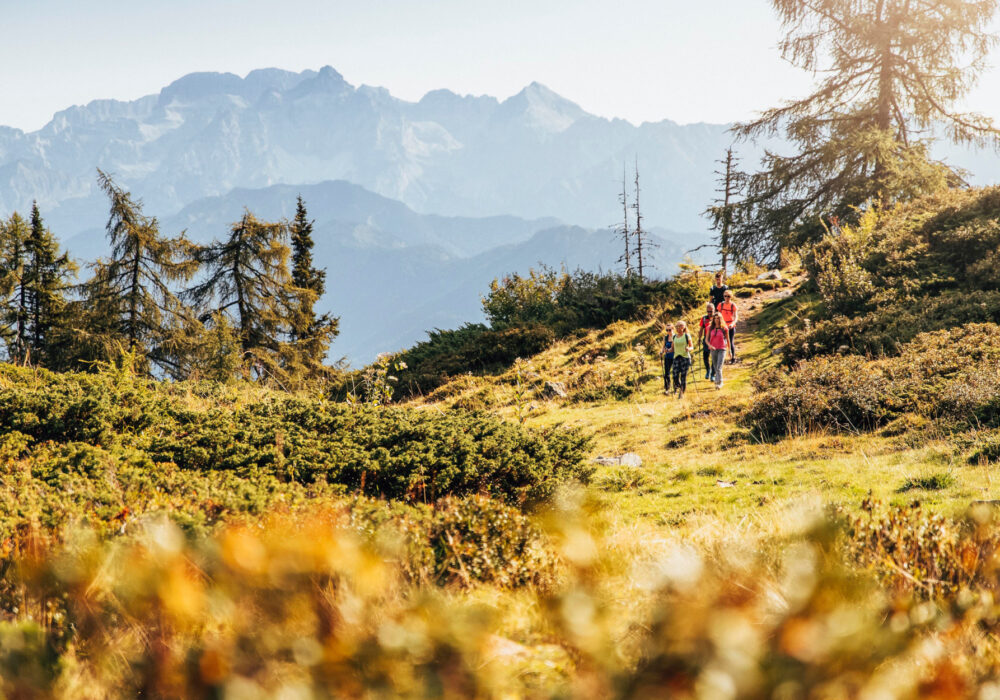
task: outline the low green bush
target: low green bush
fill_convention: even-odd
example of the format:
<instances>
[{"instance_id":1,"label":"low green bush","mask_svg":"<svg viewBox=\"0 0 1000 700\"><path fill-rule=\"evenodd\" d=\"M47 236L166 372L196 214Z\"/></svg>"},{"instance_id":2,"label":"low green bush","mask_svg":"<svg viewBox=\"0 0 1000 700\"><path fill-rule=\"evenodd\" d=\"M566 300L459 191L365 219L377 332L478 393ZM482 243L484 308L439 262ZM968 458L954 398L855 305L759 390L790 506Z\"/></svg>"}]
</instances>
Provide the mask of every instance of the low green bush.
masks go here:
<instances>
[{"instance_id":1,"label":"low green bush","mask_svg":"<svg viewBox=\"0 0 1000 700\"><path fill-rule=\"evenodd\" d=\"M904 482L896 491L902 493L914 490L942 490L950 487L955 484L955 476L949 473L937 473L928 476L918 477L909 477Z\"/></svg>"},{"instance_id":2,"label":"low green bush","mask_svg":"<svg viewBox=\"0 0 1000 700\"><path fill-rule=\"evenodd\" d=\"M760 374L754 379L755 397L743 416L743 422L763 436L772 437L818 429L855 432L877 429L906 414L914 414L965 427L995 426L1000 424L1000 327L995 324L968 324L947 330L923 333L901 346L899 356L872 360L853 355L814 358L800 362L793 370L775 369Z\"/></svg>"},{"instance_id":3,"label":"low green bush","mask_svg":"<svg viewBox=\"0 0 1000 700\"><path fill-rule=\"evenodd\" d=\"M766 437L803 434L814 430L827 429L855 432L875 429L889 422L896 414L892 407L886 405L885 398L889 394L890 380L880 369L864 359L856 356L841 357L821 357L801 364L793 371L773 370L759 374L754 379L755 397L743 416L743 422Z\"/></svg>"},{"instance_id":4,"label":"low green bush","mask_svg":"<svg viewBox=\"0 0 1000 700\"><path fill-rule=\"evenodd\" d=\"M404 408L352 407L313 397L264 391L227 404L186 399L183 386L114 378L105 374L75 375L8 367L0 368L0 437L9 462L31 447L32 476L50 487L81 481L77 495L84 493L84 481L100 491L102 482L122 484L122 473L153 474L164 484L178 472L222 475L254 485L263 493L280 483L317 484L376 497L431 502L446 496L486 494L513 504L534 504L546 498L558 484L571 479L587 480L591 470L584 463L589 439L574 430L531 431L489 415L458 410L441 413Z\"/></svg>"},{"instance_id":5,"label":"low green bush","mask_svg":"<svg viewBox=\"0 0 1000 700\"><path fill-rule=\"evenodd\" d=\"M668 280L640 280L635 276L626 276L614 273L597 273L578 270L571 274L543 266L540 270L532 270L528 276L513 274L494 281L482 305L492 328L506 328L540 323L553 329L558 337L563 337L579 329L603 328L618 320L634 320L650 313L667 309L677 313L697 305L707 295L708 277L691 270L685 271Z\"/></svg>"},{"instance_id":6,"label":"low green bush","mask_svg":"<svg viewBox=\"0 0 1000 700\"><path fill-rule=\"evenodd\" d=\"M928 296L889 303L876 310L857 317L838 316L813 323L794 332L781 342L779 348L784 362L789 365L806 358L837 353L843 349L856 354L874 357L899 354L903 346L921 332L941 330L972 323L1000 323L1000 291L962 290L948 290L937 296Z\"/></svg>"},{"instance_id":7,"label":"low green bush","mask_svg":"<svg viewBox=\"0 0 1000 700\"><path fill-rule=\"evenodd\" d=\"M967 462L976 465L985 463L992 464L1000 463L1000 431L994 431L985 436L977 439L973 450Z\"/></svg>"},{"instance_id":8,"label":"low green bush","mask_svg":"<svg viewBox=\"0 0 1000 700\"><path fill-rule=\"evenodd\" d=\"M434 330L429 335L429 339L398 355L394 359L405 367L398 371L397 394L403 398L429 393L455 376L467 373L487 373L505 370L519 358L531 357L547 349L555 340L555 333L551 328L538 324L493 330L482 324L467 324L456 330Z\"/></svg>"}]
</instances>

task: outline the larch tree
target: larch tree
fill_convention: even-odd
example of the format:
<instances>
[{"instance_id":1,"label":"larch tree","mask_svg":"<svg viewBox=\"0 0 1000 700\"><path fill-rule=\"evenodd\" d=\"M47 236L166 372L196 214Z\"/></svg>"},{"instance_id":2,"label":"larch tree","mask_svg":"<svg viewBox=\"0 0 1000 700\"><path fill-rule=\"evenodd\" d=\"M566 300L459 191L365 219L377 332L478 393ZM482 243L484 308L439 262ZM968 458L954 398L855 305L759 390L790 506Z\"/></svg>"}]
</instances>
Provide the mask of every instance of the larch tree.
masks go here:
<instances>
[{"instance_id":1,"label":"larch tree","mask_svg":"<svg viewBox=\"0 0 1000 700\"><path fill-rule=\"evenodd\" d=\"M184 237L168 238L161 235L156 218L147 217L142 210L142 203L116 184L109 175L98 169L98 183L110 200L110 214L106 228L111 250L109 258L96 261L93 265L93 277L82 286L82 323L76 328L81 354L77 361L113 359L121 351L136 353L147 372L152 365L173 375L184 376L183 363L195 335L195 319L171 286L189 281L198 268L198 247Z\"/></svg>"},{"instance_id":2,"label":"larch tree","mask_svg":"<svg viewBox=\"0 0 1000 700\"><path fill-rule=\"evenodd\" d=\"M286 242L287 226L284 222L265 222L246 211L241 219L232 225L228 238L203 248L200 257L205 267L204 279L184 294L200 312L200 319L212 328L223 316L227 318L239 342L244 361L250 366L257 377L280 376L284 341L291 334L291 325L297 302L288 265L290 252Z\"/></svg>"},{"instance_id":3,"label":"larch tree","mask_svg":"<svg viewBox=\"0 0 1000 700\"><path fill-rule=\"evenodd\" d=\"M783 58L820 78L812 94L764 112L756 119L733 127L739 137L783 136L792 145L792 154L764 153L761 171L750 176L732 241L733 253L760 261L776 259L781 246L813 240L824 231L821 217L835 216L844 221L856 221L860 208L877 201L886 205L962 183L961 173L932 158L928 150L934 136L941 133L956 143L997 144L998 134L989 118L957 111L954 106L973 86L996 39L985 30L996 9L997 0L772 0L786 33L779 46Z\"/></svg>"}]
</instances>

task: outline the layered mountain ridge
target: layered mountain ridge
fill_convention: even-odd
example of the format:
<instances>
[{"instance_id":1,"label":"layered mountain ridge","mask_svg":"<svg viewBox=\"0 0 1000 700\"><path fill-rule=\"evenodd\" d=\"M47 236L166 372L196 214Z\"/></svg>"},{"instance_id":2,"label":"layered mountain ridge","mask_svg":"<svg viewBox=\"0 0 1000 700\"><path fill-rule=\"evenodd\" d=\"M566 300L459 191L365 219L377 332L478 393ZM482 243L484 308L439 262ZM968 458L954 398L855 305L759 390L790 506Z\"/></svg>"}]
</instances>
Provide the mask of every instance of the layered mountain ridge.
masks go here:
<instances>
[{"instance_id":1,"label":"layered mountain ridge","mask_svg":"<svg viewBox=\"0 0 1000 700\"><path fill-rule=\"evenodd\" d=\"M160 215L172 214L199 198L224 194L234 189L345 180L406 204L417 212L478 217L507 214L526 218L551 217L586 226L606 226L618 219L616 196L624 164L639 157L644 189L650 194L645 214L650 222L677 230L704 229L701 213L713 190L711 163L731 140L725 125L679 125L668 121L638 126L589 115L577 105L535 82L504 101L488 96L461 96L446 90L431 91L418 102L400 101L383 88L354 87L331 67L291 74L275 69L253 71L244 78L228 73L195 73L179 79L155 94L129 102L102 100L60 111L43 129L29 134L13 129L0 130L0 210L22 209L37 198L55 227L70 236L88 227L78 222L101 214L104 205L93 180L96 166L113 173Z\"/></svg>"},{"instance_id":2,"label":"layered mountain ridge","mask_svg":"<svg viewBox=\"0 0 1000 700\"><path fill-rule=\"evenodd\" d=\"M75 255L87 261L103 253L107 202L96 186L96 168L112 173L116 181L144 201L146 212L159 218L162 232L206 241L223 235L246 207L265 218L290 217L297 194L302 194L316 223L316 264L328 268L328 292L320 305L342 317L342 333L331 353L357 363L419 341L425 330L481 319L479 299L493 277L539 265L613 269L619 254L608 227L622 218L618 194L638 159L644 219L662 247L653 261L656 275L670 274L683 255L706 241L704 209L715 196L715 163L733 139L726 124L631 123L597 117L537 82L506 99L434 90L415 103L398 99L382 88L351 84L331 66L296 73L268 67L242 77L229 73L195 73L182 77L155 94L130 101L103 99L60 111L42 129L29 133L0 125L0 215L26 210L37 200L49 225ZM977 182L1000 181L1000 164L994 156L961 148L940 153L972 171ZM740 146L744 166L752 168L763 147L782 148L775 143Z\"/></svg>"}]
</instances>

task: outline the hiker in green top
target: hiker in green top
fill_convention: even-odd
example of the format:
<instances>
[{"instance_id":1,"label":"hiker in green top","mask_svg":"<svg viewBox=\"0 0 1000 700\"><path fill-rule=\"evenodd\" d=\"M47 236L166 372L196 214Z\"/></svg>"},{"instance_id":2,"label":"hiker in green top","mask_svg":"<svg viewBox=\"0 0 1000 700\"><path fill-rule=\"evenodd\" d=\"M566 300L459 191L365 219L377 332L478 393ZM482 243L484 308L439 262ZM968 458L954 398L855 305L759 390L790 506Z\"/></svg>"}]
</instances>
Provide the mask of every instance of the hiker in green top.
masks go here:
<instances>
[{"instance_id":1,"label":"hiker in green top","mask_svg":"<svg viewBox=\"0 0 1000 700\"><path fill-rule=\"evenodd\" d=\"M687 324L683 320L676 323L676 332L672 338L674 357L672 371L674 388L678 399L683 398L686 388L687 374L690 368L693 349L692 337L687 333Z\"/></svg>"}]
</instances>

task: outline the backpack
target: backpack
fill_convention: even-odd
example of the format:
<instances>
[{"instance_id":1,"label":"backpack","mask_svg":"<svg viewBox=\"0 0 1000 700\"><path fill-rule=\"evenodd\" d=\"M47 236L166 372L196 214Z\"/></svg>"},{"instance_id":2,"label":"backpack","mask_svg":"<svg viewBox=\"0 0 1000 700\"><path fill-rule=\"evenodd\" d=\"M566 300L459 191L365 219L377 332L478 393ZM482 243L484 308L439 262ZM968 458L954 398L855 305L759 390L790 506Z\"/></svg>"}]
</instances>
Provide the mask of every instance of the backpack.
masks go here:
<instances>
[{"instance_id":1,"label":"backpack","mask_svg":"<svg viewBox=\"0 0 1000 700\"><path fill-rule=\"evenodd\" d=\"M727 324L731 322L725 319L726 312L728 311L731 317L735 318L737 312L737 308L734 302L729 302L729 307L730 308L726 309L726 302L724 301L718 305L719 312L723 314L723 317Z\"/></svg>"}]
</instances>

